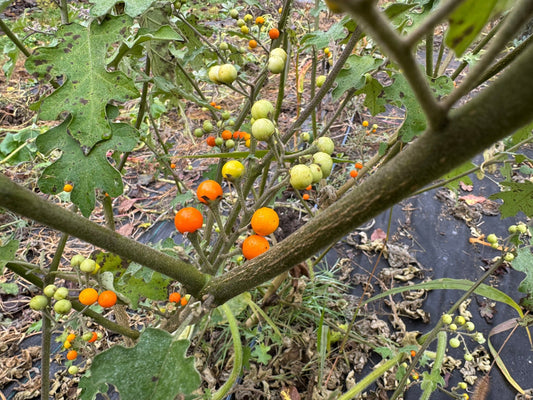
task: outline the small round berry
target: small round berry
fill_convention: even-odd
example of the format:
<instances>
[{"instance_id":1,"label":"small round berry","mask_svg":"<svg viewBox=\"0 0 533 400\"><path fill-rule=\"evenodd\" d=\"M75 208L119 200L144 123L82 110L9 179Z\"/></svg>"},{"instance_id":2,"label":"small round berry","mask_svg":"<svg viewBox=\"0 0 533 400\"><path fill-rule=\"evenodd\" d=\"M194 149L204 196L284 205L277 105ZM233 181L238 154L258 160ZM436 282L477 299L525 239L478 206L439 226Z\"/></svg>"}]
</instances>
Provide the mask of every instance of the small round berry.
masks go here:
<instances>
[{"instance_id":1,"label":"small round berry","mask_svg":"<svg viewBox=\"0 0 533 400\"><path fill-rule=\"evenodd\" d=\"M76 350L71 350L67 353L66 358L71 361L76 359L78 354Z\"/></svg>"},{"instance_id":2,"label":"small round berry","mask_svg":"<svg viewBox=\"0 0 533 400\"><path fill-rule=\"evenodd\" d=\"M464 325L466 322L465 318L462 316L457 316L455 319L455 323L458 325Z\"/></svg>"},{"instance_id":3,"label":"small round berry","mask_svg":"<svg viewBox=\"0 0 533 400\"><path fill-rule=\"evenodd\" d=\"M68 368L68 373L72 375L74 375L78 373L79 369L77 366L73 365Z\"/></svg>"},{"instance_id":4,"label":"small round berry","mask_svg":"<svg viewBox=\"0 0 533 400\"><path fill-rule=\"evenodd\" d=\"M452 319L453 320L451 315L449 314L444 314L442 317L442 322L447 325L452 323Z\"/></svg>"},{"instance_id":5,"label":"small round berry","mask_svg":"<svg viewBox=\"0 0 533 400\"><path fill-rule=\"evenodd\" d=\"M459 388L463 390L467 389L468 386L466 382L459 382L458 385Z\"/></svg>"},{"instance_id":6,"label":"small round berry","mask_svg":"<svg viewBox=\"0 0 533 400\"><path fill-rule=\"evenodd\" d=\"M504 256L504 260L508 262L509 262L513 261L515 257L513 253L506 253Z\"/></svg>"},{"instance_id":7,"label":"small round berry","mask_svg":"<svg viewBox=\"0 0 533 400\"><path fill-rule=\"evenodd\" d=\"M475 330L475 326L474 323L473 323L469 321L465 325L466 330L470 332Z\"/></svg>"},{"instance_id":8,"label":"small round berry","mask_svg":"<svg viewBox=\"0 0 533 400\"><path fill-rule=\"evenodd\" d=\"M369 122L365 120L362 122L362 126L364 127L368 127L369 126Z\"/></svg>"},{"instance_id":9,"label":"small round berry","mask_svg":"<svg viewBox=\"0 0 533 400\"><path fill-rule=\"evenodd\" d=\"M510 227L509 225L508 232L511 234L515 234L517 231L518 230L517 225L511 225Z\"/></svg>"},{"instance_id":10,"label":"small round berry","mask_svg":"<svg viewBox=\"0 0 533 400\"><path fill-rule=\"evenodd\" d=\"M450 347L454 348L458 348L460 345L460 340L457 338L451 338L449 341L449 343Z\"/></svg>"},{"instance_id":11,"label":"small round berry","mask_svg":"<svg viewBox=\"0 0 533 400\"><path fill-rule=\"evenodd\" d=\"M527 226L525 224L521 223L517 225L517 229L520 234L525 234L527 231Z\"/></svg>"},{"instance_id":12,"label":"small round berry","mask_svg":"<svg viewBox=\"0 0 533 400\"><path fill-rule=\"evenodd\" d=\"M464 360L468 362L472 361L473 359L473 357L471 353L465 353L464 356Z\"/></svg>"},{"instance_id":13,"label":"small round berry","mask_svg":"<svg viewBox=\"0 0 533 400\"><path fill-rule=\"evenodd\" d=\"M493 244L498 242L498 239L496 235L492 233L493 234L489 234L486 239L489 243Z\"/></svg>"},{"instance_id":14,"label":"small round berry","mask_svg":"<svg viewBox=\"0 0 533 400\"><path fill-rule=\"evenodd\" d=\"M452 331L456 331L458 328L456 324L455 323L451 323L449 326L449 329Z\"/></svg>"}]
</instances>

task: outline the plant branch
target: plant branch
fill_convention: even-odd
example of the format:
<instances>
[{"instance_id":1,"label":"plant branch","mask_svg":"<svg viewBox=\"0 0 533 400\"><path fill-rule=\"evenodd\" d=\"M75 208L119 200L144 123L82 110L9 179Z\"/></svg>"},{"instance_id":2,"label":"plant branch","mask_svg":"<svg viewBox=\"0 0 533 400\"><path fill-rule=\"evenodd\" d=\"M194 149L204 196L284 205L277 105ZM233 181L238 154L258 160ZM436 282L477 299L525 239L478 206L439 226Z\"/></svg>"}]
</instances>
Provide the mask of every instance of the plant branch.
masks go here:
<instances>
[{"instance_id":1,"label":"plant branch","mask_svg":"<svg viewBox=\"0 0 533 400\"><path fill-rule=\"evenodd\" d=\"M114 253L128 260L132 260L153 270L177 280L184 284L188 292L196 296L206 283L208 277L200 272L190 264L169 256L154 249L114 232L65 209L57 205L52 204L35 194L13 182L4 175L0 173L0 205L16 213L73 236Z\"/></svg>"},{"instance_id":2,"label":"plant branch","mask_svg":"<svg viewBox=\"0 0 533 400\"><path fill-rule=\"evenodd\" d=\"M400 37L392 27L389 21L379 10L373 0L350 0L344 2L344 6L355 18L364 31L371 35L378 44L382 48L383 52L395 60L400 66L404 75L408 81L427 119L430 128L438 127L446 119L446 112L440 105L436 99L430 87L425 75L415 57L415 53L411 51L411 43Z\"/></svg>"},{"instance_id":3,"label":"plant branch","mask_svg":"<svg viewBox=\"0 0 533 400\"><path fill-rule=\"evenodd\" d=\"M3 19L0 18L0 28L16 46L26 57L30 57L31 53L30 52L20 40L11 30L5 23Z\"/></svg>"},{"instance_id":4,"label":"plant branch","mask_svg":"<svg viewBox=\"0 0 533 400\"><path fill-rule=\"evenodd\" d=\"M439 129L430 129L371 176L297 231L265 253L221 276L213 278L203 291L213 295L216 303L220 304L262 282L268 281L333 242L339 240L355 228L426 185L439 178L452 169L470 159L482 150L533 120L533 109L529 106L533 100L533 81L529 76L530 65L533 61L533 47L526 50L500 78L470 101L452 113L446 125Z\"/></svg>"},{"instance_id":5,"label":"plant branch","mask_svg":"<svg viewBox=\"0 0 533 400\"><path fill-rule=\"evenodd\" d=\"M496 34L492 43L487 49L482 58L475 64L461 83L448 97L444 99L442 103L445 109L448 110L452 108L456 102L472 90L475 86L479 79L486 71L489 66L502 50L505 46L517 33L526 22L529 21L533 12L533 2L529 0L522 0L516 5L506 19L502 26Z\"/></svg>"}]
</instances>

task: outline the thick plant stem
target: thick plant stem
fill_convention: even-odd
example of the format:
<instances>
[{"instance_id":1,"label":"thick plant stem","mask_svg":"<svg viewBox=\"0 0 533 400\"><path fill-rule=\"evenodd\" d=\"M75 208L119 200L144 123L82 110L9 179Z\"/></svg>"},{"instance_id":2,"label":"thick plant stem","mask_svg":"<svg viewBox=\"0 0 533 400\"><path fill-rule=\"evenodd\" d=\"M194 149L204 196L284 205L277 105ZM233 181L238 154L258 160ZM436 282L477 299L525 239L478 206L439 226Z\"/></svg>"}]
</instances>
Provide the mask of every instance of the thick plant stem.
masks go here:
<instances>
[{"instance_id":1,"label":"thick plant stem","mask_svg":"<svg viewBox=\"0 0 533 400\"><path fill-rule=\"evenodd\" d=\"M179 281L185 285L189 293L196 296L204 286L208 277L200 272L190 264L169 256L150 247L123 236L56 205L50 203L33 193L14 183L4 175L0 173L0 206L53 228L66 233L114 253L128 260L132 260Z\"/></svg>"},{"instance_id":2,"label":"thick plant stem","mask_svg":"<svg viewBox=\"0 0 533 400\"><path fill-rule=\"evenodd\" d=\"M230 308L226 303L220 307L227 318L230 330L232 336L234 353L233 368L228 379L220 389L213 395L212 400L222 400L230 390L241 372L243 360L243 352L238 325L236 320Z\"/></svg>"},{"instance_id":3,"label":"thick plant stem","mask_svg":"<svg viewBox=\"0 0 533 400\"><path fill-rule=\"evenodd\" d=\"M297 264L333 241L337 241L357 227L404 198L442 176L455 167L470 159L485 148L533 120L533 110L529 105L533 100L533 82L528 75L533 58L533 48L526 50L500 78L470 101L453 112L442 129L429 130L358 186L287 238L265 253L221 276L213 278L204 291L215 296L215 303L221 303L253 287L258 283L269 280Z\"/></svg>"},{"instance_id":4,"label":"thick plant stem","mask_svg":"<svg viewBox=\"0 0 533 400\"><path fill-rule=\"evenodd\" d=\"M0 18L0 28L16 46L26 57L30 57L31 53L5 23L3 19Z\"/></svg>"},{"instance_id":5,"label":"thick plant stem","mask_svg":"<svg viewBox=\"0 0 533 400\"><path fill-rule=\"evenodd\" d=\"M67 0L60 0L59 2L59 6L61 17L61 23L64 25L69 23L68 7Z\"/></svg>"},{"instance_id":6,"label":"thick plant stem","mask_svg":"<svg viewBox=\"0 0 533 400\"><path fill-rule=\"evenodd\" d=\"M364 390L371 384L385 373L392 368L402 360L405 354L400 352L394 356L394 357L380 365L367 375L353 387L347 392L338 398L338 400L348 400L353 398Z\"/></svg>"},{"instance_id":7,"label":"thick plant stem","mask_svg":"<svg viewBox=\"0 0 533 400\"><path fill-rule=\"evenodd\" d=\"M42 324L41 351L41 400L49 400L50 396L50 368L51 346L52 335L51 333L52 327L50 319L45 311L41 312Z\"/></svg>"}]
</instances>

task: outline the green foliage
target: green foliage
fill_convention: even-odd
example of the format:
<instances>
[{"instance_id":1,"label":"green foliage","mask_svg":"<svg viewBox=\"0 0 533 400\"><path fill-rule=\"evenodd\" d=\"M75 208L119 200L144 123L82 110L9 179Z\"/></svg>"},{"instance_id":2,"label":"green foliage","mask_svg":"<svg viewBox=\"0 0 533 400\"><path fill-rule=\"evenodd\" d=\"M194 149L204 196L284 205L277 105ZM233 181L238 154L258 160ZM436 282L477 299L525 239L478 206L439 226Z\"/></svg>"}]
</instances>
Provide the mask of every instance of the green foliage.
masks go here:
<instances>
[{"instance_id":1,"label":"green foliage","mask_svg":"<svg viewBox=\"0 0 533 400\"><path fill-rule=\"evenodd\" d=\"M364 106L368 108L372 116L374 116L378 114L386 111L385 105L387 100L382 96L383 91L383 87L379 81L368 74L367 75L364 87L357 91L356 94L357 95L365 94Z\"/></svg>"},{"instance_id":2,"label":"green foliage","mask_svg":"<svg viewBox=\"0 0 533 400\"><path fill-rule=\"evenodd\" d=\"M308 33L303 36L300 42L303 48L314 46L319 49L325 48L330 44L332 40L335 41L342 39L346 36L346 32L345 25L348 21L345 17L344 19L332 25L327 32L324 32L319 30Z\"/></svg>"},{"instance_id":3,"label":"green foliage","mask_svg":"<svg viewBox=\"0 0 533 400\"><path fill-rule=\"evenodd\" d=\"M89 2L93 4L90 13L92 16L99 17L106 15L117 3L124 3L124 10L125 14L133 18L138 16L144 12L152 5L153 1L147 0L95 0Z\"/></svg>"},{"instance_id":4,"label":"green foliage","mask_svg":"<svg viewBox=\"0 0 533 400\"><path fill-rule=\"evenodd\" d=\"M526 294L526 297L521 300L521 304L531 311L533 310L533 267L532 269L533 261L533 255L528 247L522 247L517 250L517 255L512 262L512 266L514 270L520 271L526 274L526 276L520 284L518 288L519 291Z\"/></svg>"},{"instance_id":5,"label":"green foliage","mask_svg":"<svg viewBox=\"0 0 533 400\"><path fill-rule=\"evenodd\" d=\"M459 5L450 16L449 21L450 26L447 32L445 40L446 45L455 51L456 56L459 57L463 54L480 32L487 22L498 0L467 0Z\"/></svg>"},{"instance_id":6,"label":"green foliage","mask_svg":"<svg viewBox=\"0 0 533 400\"><path fill-rule=\"evenodd\" d=\"M399 131L399 135L404 142L408 142L425 131L427 125L424 113L404 75L399 73L392 75L393 83L384 89L385 96L390 103L398 107L405 107L406 116ZM448 76L442 76L429 82L430 86L437 96L445 95L451 92L454 88L453 83Z\"/></svg>"},{"instance_id":7,"label":"green foliage","mask_svg":"<svg viewBox=\"0 0 533 400\"><path fill-rule=\"evenodd\" d=\"M256 358L257 362L261 363L266 365L270 360L272 357L268 352L270 351L271 347L271 346L266 345L263 343L259 343L259 344L255 346L251 354Z\"/></svg>"},{"instance_id":8,"label":"green foliage","mask_svg":"<svg viewBox=\"0 0 533 400\"><path fill-rule=\"evenodd\" d=\"M500 184L509 189L489 196L490 199L499 199L503 200L503 204L500 207L501 219L514 216L521 211L529 217L533 216L533 183L527 180L523 182L504 181Z\"/></svg>"},{"instance_id":9,"label":"green foliage","mask_svg":"<svg viewBox=\"0 0 533 400\"><path fill-rule=\"evenodd\" d=\"M176 340L168 332L148 327L141 335L135 347L131 348L116 346L95 356L88 374L81 378L79 385L82 390L81 400L93 400L98 393L107 393L108 384L114 385L117 389L122 400L169 400L181 395L191 398L190 394L197 389L201 382L200 377L194 366L194 359L185 355L190 344L189 340Z\"/></svg>"},{"instance_id":10,"label":"green foliage","mask_svg":"<svg viewBox=\"0 0 533 400\"><path fill-rule=\"evenodd\" d=\"M460 175L476 167L472 162L467 162L451 171L444 176L443 177L444 180L448 180ZM452 190L457 191L461 181L468 185L472 185L472 181L468 175L465 175L449 182L446 185L446 187Z\"/></svg>"},{"instance_id":11,"label":"green foliage","mask_svg":"<svg viewBox=\"0 0 533 400\"><path fill-rule=\"evenodd\" d=\"M7 262L12 261L14 258L19 245L19 241L15 240L10 240L5 244L1 246L0 247L0 273L2 273L5 266Z\"/></svg>"},{"instance_id":12,"label":"green foliage","mask_svg":"<svg viewBox=\"0 0 533 400\"><path fill-rule=\"evenodd\" d=\"M122 102L138 97L139 93L132 80L120 71L109 72L106 68L106 54L110 46L123 38L127 33L132 21L128 16L110 17L100 24L95 20L87 27L78 24L62 25L57 34L61 40L56 46L37 48L26 62L28 71L50 81L59 76L64 76L64 83L51 94L34 105L39 111L39 118L46 120L56 120L62 112L68 112L71 116L68 126L69 135L88 148L83 152L88 153L93 146L100 141L108 139L112 133L106 112L107 104L112 101Z\"/></svg>"},{"instance_id":13,"label":"green foliage","mask_svg":"<svg viewBox=\"0 0 533 400\"><path fill-rule=\"evenodd\" d=\"M382 65L383 60L375 58L371 56L363 56L351 55L347 60L344 68L341 70L336 79L337 87L333 90L332 95L333 99L337 100L347 91L351 89L360 90L366 83L365 74L375 70Z\"/></svg>"},{"instance_id":14,"label":"green foliage","mask_svg":"<svg viewBox=\"0 0 533 400\"><path fill-rule=\"evenodd\" d=\"M61 149L62 156L44 170L38 182L39 187L43 193L52 194L57 194L61 192L65 183L70 182L74 188L71 194L71 201L78 206L84 216L89 216L95 205L95 190L99 189L113 197L121 195L123 191L123 184L121 174L109 163L106 153L110 150L125 152L132 150L138 141L136 132L131 126L121 123L114 123L109 126L111 138L97 143L86 156L75 139L69 135L69 127L73 116L69 116L64 122L37 138L36 143L39 150L43 153L47 154L56 149Z\"/></svg>"},{"instance_id":15,"label":"green foliage","mask_svg":"<svg viewBox=\"0 0 533 400\"><path fill-rule=\"evenodd\" d=\"M129 306L134 309L138 309L138 303L141 298L147 298L152 300L161 301L166 300L168 296L168 292L167 288L171 281L168 277L140 265L136 263L132 263L127 266L120 257L109 253L99 253L96 258L96 262L100 264L102 272L110 272L113 276L113 285L115 290L125 296L130 300Z\"/></svg>"},{"instance_id":16,"label":"green foliage","mask_svg":"<svg viewBox=\"0 0 533 400\"><path fill-rule=\"evenodd\" d=\"M37 149L34 143L34 139L39 135L39 131L32 128L26 128L14 133L8 133L4 139L0 144L0 157L3 158L10 156L9 160L9 164L17 164L23 162L32 160L33 157Z\"/></svg>"}]
</instances>

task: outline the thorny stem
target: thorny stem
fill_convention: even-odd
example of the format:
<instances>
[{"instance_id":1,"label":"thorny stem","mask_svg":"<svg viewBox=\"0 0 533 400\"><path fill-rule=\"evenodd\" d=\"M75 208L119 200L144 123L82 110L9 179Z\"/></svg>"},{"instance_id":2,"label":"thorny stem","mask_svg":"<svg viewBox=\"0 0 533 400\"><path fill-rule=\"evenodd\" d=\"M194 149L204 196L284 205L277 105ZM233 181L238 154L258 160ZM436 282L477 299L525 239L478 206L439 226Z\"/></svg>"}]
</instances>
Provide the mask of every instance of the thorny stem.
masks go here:
<instances>
[{"instance_id":1,"label":"thorny stem","mask_svg":"<svg viewBox=\"0 0 533 400\"><path fill-rule=\"evenodd\" d=\"M59 6L61 17L61 23L64 25L69 23L68 8L67 0L59 0Z\"/></svg>"},{"instance_id":2,"label":"thorny stem","mask_svg":"<svg viewBox=\"0 0 533 400\"><path fill-rule=\"evenodd\" d=\"M108 195L104 195L104 197L102 201L104 214L107 227L111 230L115 231L115 223L111 197Z\"/></svg>"},{"instance_id":3,"label":"thorny stem","mask_svg":"<svg viewBox=\"0 0 533 400\"><path fill-rule=\"evenodd\" d=\"M434 34L433 32L429 32L426 36L426 74L428 76L432 76L433 74L433 61L434 39Z\"/></svg>"},{"instance_id":4,"label":"thorny stem","mask_svg":"<svg viewBox=\"0 0 533 400\"><path fill-rule=\"evenodd\" d=\"M447 345L447 332L442 330L437 333L437 343L436 356L430 373L431 377L431 382L426 385L424 390L419 400L429 400L432 393L436 388L436 382L441 373L441 369L445 354Z\"/></svg>"},{"instance_id":5,"label":"thorny stem","mask_svg":"<svg viewBox=\"0 0 533 400\"><path fill-rule=\"evenodd\" d=\"M533 2L530 0L522 0L516 5L508 16L496 35L493 42L487 49L483 56L472 68L461 83L448 97L444 99L442 103L445 110L451 109L455 103L473 89L481 76L506 45L529 19L533 11Z\"/></svg>"}]
</instances>

